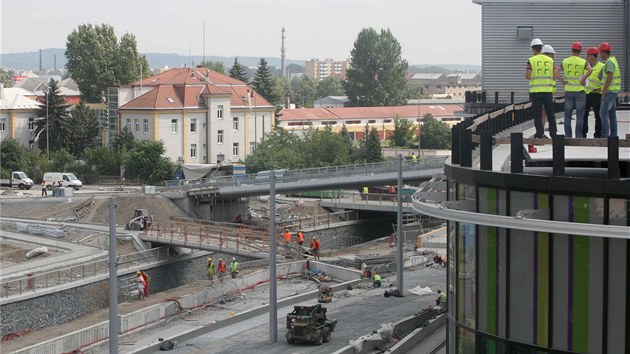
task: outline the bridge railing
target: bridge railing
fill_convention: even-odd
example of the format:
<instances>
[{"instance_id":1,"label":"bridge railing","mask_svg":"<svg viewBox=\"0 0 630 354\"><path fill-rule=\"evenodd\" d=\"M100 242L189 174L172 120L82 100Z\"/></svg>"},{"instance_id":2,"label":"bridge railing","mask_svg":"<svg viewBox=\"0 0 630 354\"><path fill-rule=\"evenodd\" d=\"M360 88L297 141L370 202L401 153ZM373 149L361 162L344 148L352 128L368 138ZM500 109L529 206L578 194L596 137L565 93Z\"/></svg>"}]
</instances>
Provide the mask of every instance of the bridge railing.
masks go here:
<instances>
[{"instance_id":1,"label":"bridge railing","mask_svg":"<svg viewBox=\"0 0 630 354\"><path fill-rule=\"evenodd\" d=\"M358 211L354 210L347 210L338 212L315 215L306 217L299 217L289 220L285 220L277 224L277 234L281 234L285 228L289 228L291 230L297 229L301 230L308 229L316 230L329 228L336 223L348 221L354 221L359 220Z\"/></svg>"},{"instance_id":2,"label":"bridge railing","mask_svg":"<svg viewBox=\"0 0 630 354\"><path fill-rule=\"evenodd\" d=\"M108 259L101 259L72 266L41 273L34 273L24 276L0 282L0 298L6 298L57 286L68 283L95 277L108 272L109 266ZM118 271L169 258L168 247L160 247L119 256L117 261Z\"/></svg>"},{"instance_id":3,"label":"bridge railing","mask_svg":"<svg viewBox=\"0 0 630 354\"><path fill-rule=\"evenodd\" d=\"M385 161L387 162L368 163L353 165L310 168L306 169L286 170L280 170L276 172L276 181L280 183L293 182L320 178L327 179L337 177L356 175L367 175L397 171L398 167L398 161ZM228 186L269 184L269 174L255 173L257 174L222 176L192 180L171 180L166 182L166 189L172 189L218 188ZM403 161L403 171L423 170L437 168L442 168L447 156L426 156L418 158L417 163L407 159Z\"/></svg>"}]
</instances>

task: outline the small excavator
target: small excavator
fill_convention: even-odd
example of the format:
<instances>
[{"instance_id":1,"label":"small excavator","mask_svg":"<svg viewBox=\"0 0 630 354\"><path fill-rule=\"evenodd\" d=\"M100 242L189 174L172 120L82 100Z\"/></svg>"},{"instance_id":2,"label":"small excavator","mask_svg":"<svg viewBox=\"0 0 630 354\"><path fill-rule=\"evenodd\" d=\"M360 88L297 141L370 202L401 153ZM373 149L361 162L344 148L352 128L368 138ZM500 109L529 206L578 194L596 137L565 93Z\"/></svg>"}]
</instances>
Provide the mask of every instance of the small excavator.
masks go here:
<instances>
[{"instance_id":1,"label":"small excavator","mask_svg":"<svg viewBox=\"0 0 630 354\"><path fill-rule=\"evenodd\" d=\"M148 209L135 209L133 218L125 225L125 230L141 230L141 231L145 230L151 226L153 218L153 216L149 214Z\"/></svg>"}]
</instances>

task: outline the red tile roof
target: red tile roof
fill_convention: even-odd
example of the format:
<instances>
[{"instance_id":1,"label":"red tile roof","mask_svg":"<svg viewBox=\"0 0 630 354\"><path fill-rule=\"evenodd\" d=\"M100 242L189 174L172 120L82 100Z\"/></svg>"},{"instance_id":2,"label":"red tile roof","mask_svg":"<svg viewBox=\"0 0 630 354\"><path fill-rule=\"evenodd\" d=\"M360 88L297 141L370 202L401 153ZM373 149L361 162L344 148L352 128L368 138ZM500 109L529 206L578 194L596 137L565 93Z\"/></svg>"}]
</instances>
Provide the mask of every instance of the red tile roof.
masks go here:
<instances>
[{"instance_id":1,"label":"red tile roof","mask_svg":"<svg viewBox=\"0 0 630 354\"><path fill-rule=\"evenodd\" d=\"M172 85L160 85L144 94L120 107L120 109L142 109L140 108L148 109L156 108L165 109L181 109L183 106L181 99Z\"/></svg>"},{"instance_id":2,"label":"red tile roof","mask_svg":"<svg viewBox=\"0 0 630 354\"><path fill-rule=\"evenodd\" d=\"M430 112L434 117L447 117L454 116L455 112L464 110L461 105L421 105L419 106L400 106L378 107L354 107L332 108L316 108L294 109L284 109L280 111L278 119L282 121L303 120L344 119L371 118L391 118L397 116L404 118L416 118Z\"/></svg>"}]
</instances>

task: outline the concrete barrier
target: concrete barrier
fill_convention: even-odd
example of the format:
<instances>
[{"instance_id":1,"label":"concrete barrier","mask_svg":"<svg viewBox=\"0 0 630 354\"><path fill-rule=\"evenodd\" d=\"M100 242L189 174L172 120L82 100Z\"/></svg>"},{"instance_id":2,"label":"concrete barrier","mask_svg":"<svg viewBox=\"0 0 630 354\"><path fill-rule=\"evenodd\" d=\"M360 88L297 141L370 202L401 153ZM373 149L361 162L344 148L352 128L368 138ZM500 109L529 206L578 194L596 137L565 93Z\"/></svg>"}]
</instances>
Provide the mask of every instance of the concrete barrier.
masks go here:
<instances>
[{"instance_id":1,"label":"concrete barrier","mask_svg":"<svg viewBox=\"0 0 630 354\"><path fill-rule=\"evenodd\" d=\"M406 336L401 340L389 349L388 353L393 354L401 354L406 353L442 326L446 324L446 317L443 313L434 320L430 321L430 324L425 327L418 328L413 331Z\"/></svg>"},{"instance_id":2,"label":"concrete barrier","mask_svg":"<svg viewBox=\"0 0 630 354\"><path fill-rule=\"evenodd\" d=\"M214 285L224 287L221 292L210 287L200 292L183 296L174 301L165 302L148 307L120 317L120 328L121 334L128 334L154 326L177 314L181 310L187 310L202 307L217 298L222 292L243 291L269 281L269 269L263 269L240 278L234 279L226 278L223 285ZM84 349L91 346L108 342L109 323L105 321L82 330L16 351L14 354L33 354L40 353L59 354ZM268 312L268 305L255 308L206 326L175 335L169 339L181 341L210 332L216 329L254 317ZM328 272L335 280L354 279L332 286L334 291L345 290L348 285L354 285L360 281L357 271L334 266L329 266ZM297 261L277 265L277 274L280 279L288 275L304 272L306 261ZM283 299L278 301L278 307L287 306L308 300L317 298L318 292L313 291ZM134 352L138 353L151 353L159 349L160 342ZM316 263L318 267L324 263L310 261Z\"/></svg>"}]
</instances>

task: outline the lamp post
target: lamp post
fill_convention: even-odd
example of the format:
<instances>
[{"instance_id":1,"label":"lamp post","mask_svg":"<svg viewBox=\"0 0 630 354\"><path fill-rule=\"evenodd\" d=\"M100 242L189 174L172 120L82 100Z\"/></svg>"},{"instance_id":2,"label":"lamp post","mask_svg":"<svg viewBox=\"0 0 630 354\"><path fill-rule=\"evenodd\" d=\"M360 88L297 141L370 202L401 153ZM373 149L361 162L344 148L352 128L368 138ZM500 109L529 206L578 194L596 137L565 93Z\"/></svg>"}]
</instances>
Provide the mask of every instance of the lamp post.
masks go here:
<instances>
[{"instance_id":1,"label":"lamp post","mask_svg":"<svg viewBox=\"0 0 630 354\"><path fill-rule=\"evenodd\" d=\"M49 152L49 128L48 109L49 104L48 101L48 92L46 91L44 91L45 96L46 110L46 146L47 160L50 161Z\"/></svg>"}]
</instances>

